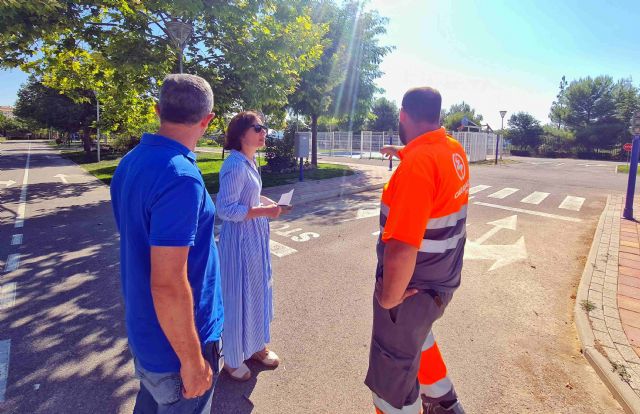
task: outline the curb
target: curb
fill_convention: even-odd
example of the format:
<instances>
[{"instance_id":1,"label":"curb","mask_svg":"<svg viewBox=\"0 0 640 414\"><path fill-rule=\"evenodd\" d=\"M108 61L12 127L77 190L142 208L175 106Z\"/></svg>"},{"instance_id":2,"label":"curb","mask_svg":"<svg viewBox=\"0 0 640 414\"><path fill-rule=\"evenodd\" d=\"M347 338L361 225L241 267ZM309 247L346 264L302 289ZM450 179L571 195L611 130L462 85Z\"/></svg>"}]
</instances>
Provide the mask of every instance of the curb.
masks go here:
<instances>
[{"instance_id":1,"label":"curb","mask_svg":"<svg viewBox=\"0 0 640 414\"><path fill-rule=\"evenodd\" d=\"M612 369L611 362L595 348L595 339L588 315L581 307L582 300L588 300L588 293L595 264L599 243L603 232L605 217L611 205L611 195L607 195L607 204L600 217L576 296L576 303L574 308L575 324L582 347L581 351L585 357L625 411L630 414L640 414L640 398Z\"/></svg>"}]
</instances>

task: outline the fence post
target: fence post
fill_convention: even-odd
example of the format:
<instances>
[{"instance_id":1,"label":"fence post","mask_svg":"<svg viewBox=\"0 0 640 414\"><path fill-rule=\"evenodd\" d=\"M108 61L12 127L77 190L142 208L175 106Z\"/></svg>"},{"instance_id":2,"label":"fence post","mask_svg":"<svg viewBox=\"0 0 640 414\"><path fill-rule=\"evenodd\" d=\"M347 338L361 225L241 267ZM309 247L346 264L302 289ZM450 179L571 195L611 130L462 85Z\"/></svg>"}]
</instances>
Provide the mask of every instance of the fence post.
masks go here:
<instances>
[{"instance_id":1,"label":"fence post","mask_svg":"<svg viewBox=\"0 0 640 414\"><path fill-rule=\"evenodd\" d=\"M330 152L330 156L333 156L334 144L334 132L332 131L330 132L331 136L331 141Z\"/></svg>"}]
</instances>

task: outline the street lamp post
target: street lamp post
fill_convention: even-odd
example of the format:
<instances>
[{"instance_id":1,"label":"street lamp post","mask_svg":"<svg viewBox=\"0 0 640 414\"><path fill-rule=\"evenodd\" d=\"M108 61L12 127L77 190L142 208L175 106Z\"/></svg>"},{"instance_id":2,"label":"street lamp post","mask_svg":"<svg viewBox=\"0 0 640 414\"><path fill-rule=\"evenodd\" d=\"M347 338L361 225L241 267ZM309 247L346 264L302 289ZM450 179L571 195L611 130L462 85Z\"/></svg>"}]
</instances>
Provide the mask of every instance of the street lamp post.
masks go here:
<instances>
[{"instance_id":1,"label":"street lamp post","mask_svg":"<svg viewBox=\"0 0 640 414\"><path fill-rule=\"evenodd\" d=\"M177 20L173 20L166 23L166 30L172 42L178 53L179 61L179 73L183 73L183 51L192 33L193 25L187 22Z\"/></svg>"},{"instance_id":2,"label":"street lamp post","mask_svg":"<svg viewBox=\"0 0 640 414\"><path fill-rule=\"evenodd\" d=\"M501 129L500 133L496 138L495 162L494 166L498 164L499 148L500 136L502 135L503 131L504 118L507 112L503 110L499 112L501 117Z\"/></svg>"},{"instance_id":3,"label":"street lamp post","mask_svg":"<svg viewBox=\"0 0 640 414\"><path fill-rule=\"evenodd\" d=\"M99 125L100 119L100 107L97 90L96 92L95 89L93 92L96 98L96 129L97 157L97 162L101 162L100 143L100 129Z\"/></svg>"}]
</instances>

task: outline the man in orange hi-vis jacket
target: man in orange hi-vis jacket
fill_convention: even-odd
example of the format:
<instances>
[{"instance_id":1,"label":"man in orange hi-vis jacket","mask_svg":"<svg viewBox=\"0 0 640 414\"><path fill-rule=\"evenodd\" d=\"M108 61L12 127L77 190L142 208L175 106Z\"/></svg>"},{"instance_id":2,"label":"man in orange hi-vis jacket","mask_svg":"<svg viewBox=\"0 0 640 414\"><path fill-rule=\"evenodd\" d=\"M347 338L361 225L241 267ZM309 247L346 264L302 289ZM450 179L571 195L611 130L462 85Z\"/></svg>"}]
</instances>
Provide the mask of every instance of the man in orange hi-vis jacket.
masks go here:
<instances>
[{"instance_id":1,"label":"man in orange hi-vis jacket","mask_svg":"<svg viewBox=\"0 0 640 414\"><path fill-rule=\"evenodd\" d=\"M463 147L440 126L441 95L436 89L424 87L409 90L403 97L399 130L404 147L385 147L383 154L400 158L401 162L383 190L380 219L381 231L377 246L376 288L373 303L373 327L369 366L365 383L373 392L374 405L377 413L400 414L464 413L446 369L431 329L434 322L441 317L460 283L465 241L469 180L468 164Z\"/></svg>"}]
</instances>

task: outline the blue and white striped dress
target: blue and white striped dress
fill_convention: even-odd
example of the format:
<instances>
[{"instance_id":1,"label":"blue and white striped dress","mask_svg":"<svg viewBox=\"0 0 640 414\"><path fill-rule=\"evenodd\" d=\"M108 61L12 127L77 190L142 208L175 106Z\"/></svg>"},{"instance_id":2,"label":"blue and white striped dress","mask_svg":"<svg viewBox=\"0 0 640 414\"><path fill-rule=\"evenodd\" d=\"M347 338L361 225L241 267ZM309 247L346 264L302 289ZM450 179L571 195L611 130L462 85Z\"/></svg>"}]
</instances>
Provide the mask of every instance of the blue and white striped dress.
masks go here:
<instances>
[{"instance_id":1,"label":"blue and white striped dress","mask_svg":"<svg viewBox=\"0 0 640 414\"><path fill-rule=\"evenodd\" d=\"M270 324L273 318L272 277L269 244L270 231L268 218L264 217L244 220L251 207L259 206L262 186L261 178L254 161L249 159L241 152L232 150L220 169L220 189L215 203L217 213L223 222L219 238L219 247L221 270L221 282L225 316L223 336L225 363L232 368L237 368L243 362L270 342Z\"/></svg>"}]
</instances>

